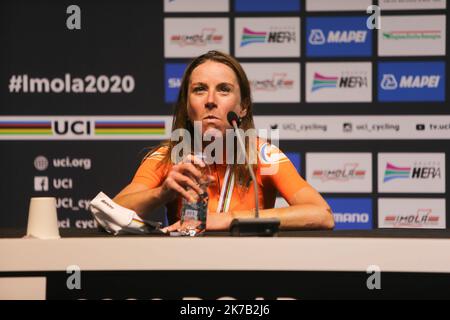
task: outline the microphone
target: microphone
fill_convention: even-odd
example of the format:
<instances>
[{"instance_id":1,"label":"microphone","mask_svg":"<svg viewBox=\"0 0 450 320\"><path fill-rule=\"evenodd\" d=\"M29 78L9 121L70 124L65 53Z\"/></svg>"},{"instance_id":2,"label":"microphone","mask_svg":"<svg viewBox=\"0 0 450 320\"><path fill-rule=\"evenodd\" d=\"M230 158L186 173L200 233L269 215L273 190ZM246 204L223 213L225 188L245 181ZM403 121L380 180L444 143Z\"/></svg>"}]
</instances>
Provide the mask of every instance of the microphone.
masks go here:
<instances>
[{"instance_id":1,"label":"microphone","mask_svg":"<svg viewBox=\"0 0 450 320\"><path fill-rule=\"evenodd\" d=\"M230 110L227 115L227 120L234 129L240 150L245 156L245 160L253 183L255 198L254 196L255 214L255 218L235 218L231 223L230 230L232 236L273 236L278 232L280 221L278 218L259 218L259 212L258 189L257 180L252 165L250 164L244 143L238 128L240 124L240 119L236 113Z\"/></svg>"}]
</instances>

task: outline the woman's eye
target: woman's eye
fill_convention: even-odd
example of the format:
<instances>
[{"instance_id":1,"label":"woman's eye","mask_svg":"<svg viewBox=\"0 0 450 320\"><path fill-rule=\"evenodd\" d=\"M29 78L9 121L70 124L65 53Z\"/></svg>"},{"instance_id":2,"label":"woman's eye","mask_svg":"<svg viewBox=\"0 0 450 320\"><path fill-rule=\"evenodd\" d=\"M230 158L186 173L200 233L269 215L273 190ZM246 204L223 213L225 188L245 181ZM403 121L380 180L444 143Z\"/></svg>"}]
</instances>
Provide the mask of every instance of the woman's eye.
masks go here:
<instances>
[{"instance_id":1,"label":"woman's eye","mask_svg":"<svg viewBox=\"0 0 450 320\"><path fill-rule=\"evenodd\" d=\"M229 86L225 85L224 86L220 86L219 89L219 91L228 93L231 92L231 88Z\"/></svg>"},{"instance_id":2,"label":"woman's eye","mask_svg":"<svg viewBox=\"0 0 450 320\"><path fill-rule=\"evenodd\" d=\"M194 87L193 90L194 93L196 93L206 90L205 87L201 86L197 86L199 87Z\"/></svg>"}]
</instances>

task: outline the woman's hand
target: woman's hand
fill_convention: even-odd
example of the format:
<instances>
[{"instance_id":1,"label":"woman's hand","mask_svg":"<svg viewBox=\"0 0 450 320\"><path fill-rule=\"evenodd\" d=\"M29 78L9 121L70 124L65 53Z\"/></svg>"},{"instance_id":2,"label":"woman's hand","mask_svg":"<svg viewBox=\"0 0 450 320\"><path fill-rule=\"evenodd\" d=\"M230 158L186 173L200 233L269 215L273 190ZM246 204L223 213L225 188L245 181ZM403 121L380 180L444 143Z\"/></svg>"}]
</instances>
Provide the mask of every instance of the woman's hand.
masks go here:
<instances>
[{"instance_id":1,"label":"woman's hand","mask_svg":"<svg viewBox=\"0 0 450 320\"><path fill-rule=\"evenodd\" d=\"M229 213L222 213L208 212L207 219L206 230L211 231L225 231L229 230L230 225L232 220L233 220L233 216ZM174 232L179 231L181 226L181 222L180 220L175 223L161 230L166 233L169 232Z\"/></svg>"},{"instance_id":2,"label":"woman's hand","mask_svg":"<svg viewBox=\"0 0 450 320\"><path fill-rule=\"evenodd\" d=\"M181 222L180 220L175 223L169 226L162 229L160 230L164 232L164 233L175 232L179 230L181 226Z\"/></svg>"},{"instance_id":3,"label":"woman's hand","mask_svg":"<svg viewBox=\"0 0 450 320\"><path fill-rule=\"evenodd\" d=\"M229 212L223 213L209 212L207 216L207 219L206 230L211 231L228 231L230 227L233 217L231 213Z\"/></svg>"},{"instance_id":4,"label":"woman's hand","mask_svg":"<svg viewBox=\"0 0 450 320\"><path fill-rule=\"evenodd\" d=\"M203 177L201 172L194 164L194 163L200 167L204 167L205 165L201 160L193 156L189 155L184 161L171 167L161 187L161 192L162 196L169 201L173 200L178 196L184 197L188 202L196 202L196 196L202 194L203 192L199 184L200 181ZM195 191L195 193L187 191L188 187ZM212 181L213 177L206 177Z\"/></svg>"}]
</instances>

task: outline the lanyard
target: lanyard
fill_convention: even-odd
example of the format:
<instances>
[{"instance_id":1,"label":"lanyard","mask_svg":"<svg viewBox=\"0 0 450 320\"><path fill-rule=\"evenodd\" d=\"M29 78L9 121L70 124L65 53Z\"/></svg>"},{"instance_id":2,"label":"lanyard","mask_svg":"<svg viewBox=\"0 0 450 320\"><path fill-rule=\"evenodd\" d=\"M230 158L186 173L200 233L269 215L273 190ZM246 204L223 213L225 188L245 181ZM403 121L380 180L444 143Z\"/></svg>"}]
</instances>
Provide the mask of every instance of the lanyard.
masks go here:
<instances>
[{"instance_id":1,"label":"lanyard","mask_svg":"<svg viewBox=\"0 0 450 320\"><path fill-rule=\"evenodd\" d=\"M217 213L226 212L229 210L230 205L234 187L235 175L231 173L231 165L228 165L226 171L224 179L224 183L221 188L218 206L216 211Z\"/></svg>"}]
</instances>

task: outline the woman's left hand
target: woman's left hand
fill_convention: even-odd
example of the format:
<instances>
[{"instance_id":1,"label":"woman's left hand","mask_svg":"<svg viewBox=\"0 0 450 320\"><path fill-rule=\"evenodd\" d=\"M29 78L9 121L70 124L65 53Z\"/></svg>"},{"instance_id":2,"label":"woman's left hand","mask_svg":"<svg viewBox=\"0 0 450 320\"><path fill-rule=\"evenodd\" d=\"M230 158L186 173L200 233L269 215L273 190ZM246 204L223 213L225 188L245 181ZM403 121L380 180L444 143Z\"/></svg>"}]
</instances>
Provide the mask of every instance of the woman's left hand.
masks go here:
<instances>
[{"instance_id":1,"label":"woman's left hand","mask_svg":"<svg viewBox=\"0 0 450 320\"><path fill-rule=\"evenodd\" d=\"M227 213L223 213L209 212L207 218L207 223L206 230L211 231L228 231L230 227L231 221L233 220L233 216L229 212Z\"/></svg>"},{"instance_id":2,"label":"woman's left hand","mask_svg":"<svg viewBox=\"0 0 450 320\"><path fill-rule=\"evenodd\" d=\"M232 215L229 213L221 213L209 212L207 216L207 221L206 230L211 231L228 231L231 223L233 219ZM175 223L161 230L166 233L169 232L175 232L180 230L181 224L180 220Z\"/></svg>"}]
</instances>

